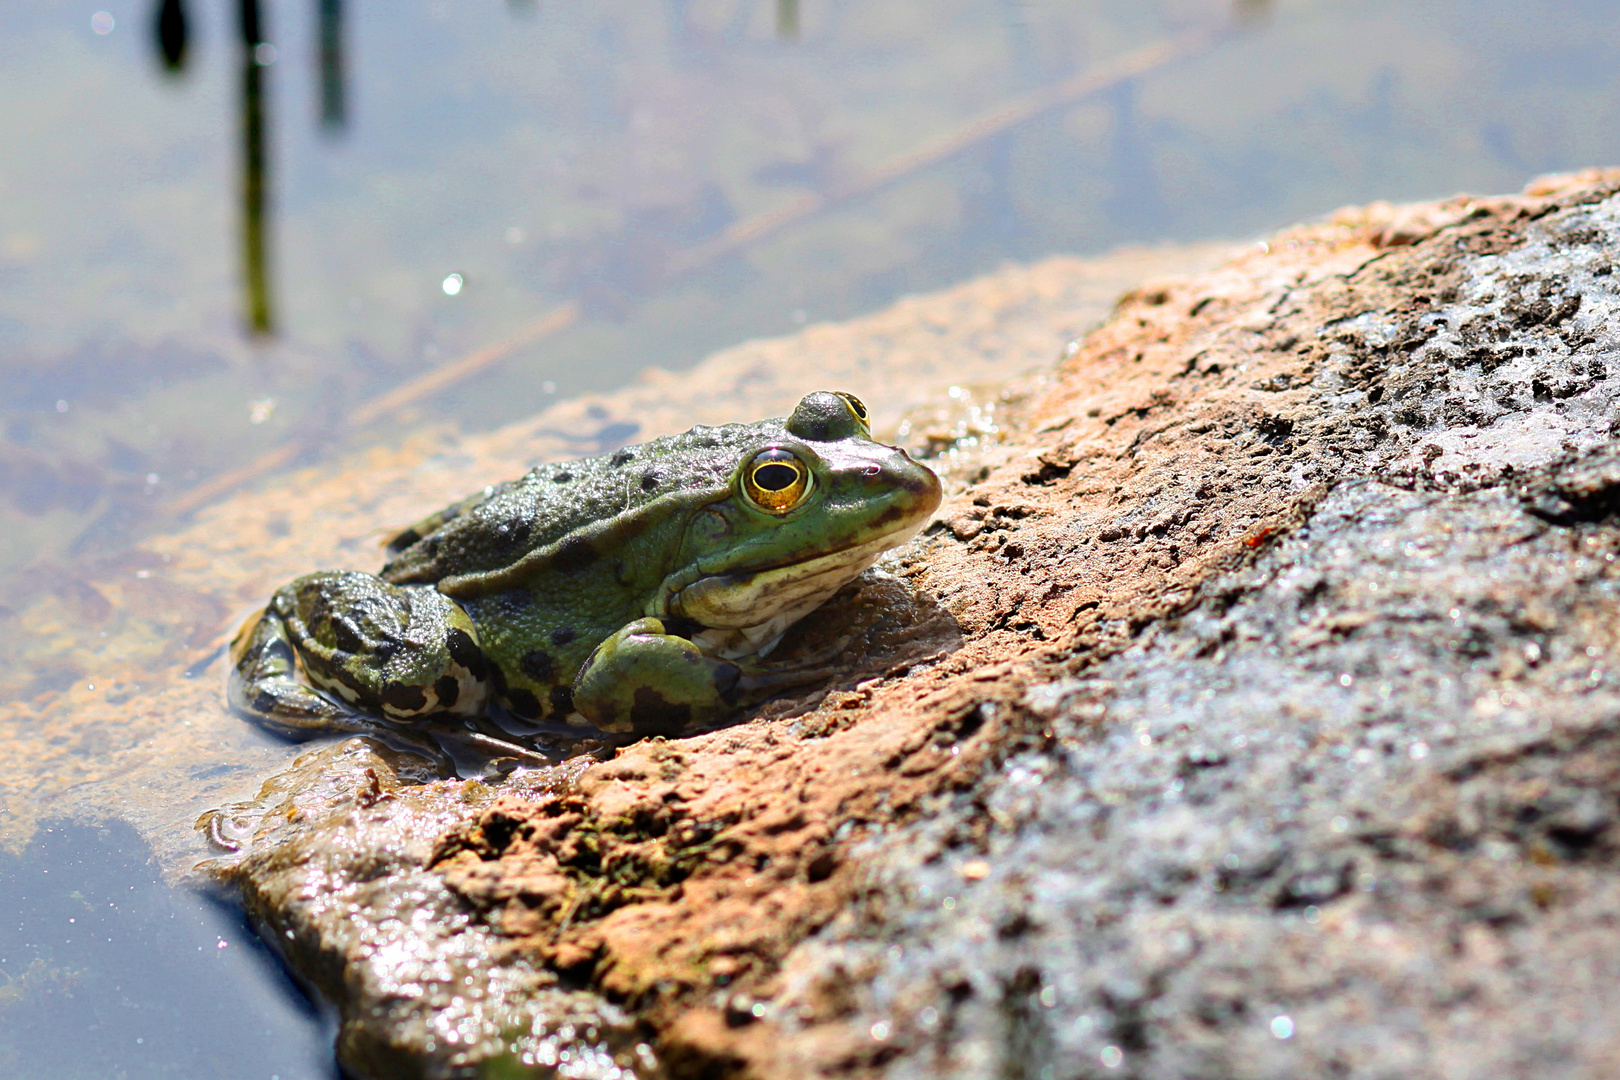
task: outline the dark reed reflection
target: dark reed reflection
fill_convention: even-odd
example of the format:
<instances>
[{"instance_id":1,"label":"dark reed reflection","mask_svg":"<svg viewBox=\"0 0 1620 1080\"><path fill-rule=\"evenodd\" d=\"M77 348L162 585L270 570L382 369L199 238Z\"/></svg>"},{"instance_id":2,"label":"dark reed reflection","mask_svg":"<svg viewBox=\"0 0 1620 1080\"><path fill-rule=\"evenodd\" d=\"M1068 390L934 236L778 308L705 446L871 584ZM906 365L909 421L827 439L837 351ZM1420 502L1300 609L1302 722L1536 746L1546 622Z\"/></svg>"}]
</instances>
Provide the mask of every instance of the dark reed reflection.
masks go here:
<instances>
[{"instance_id":1,"label":"dark reed reflection","mask_svg":"<svg viewBox=\"0 0 1620 1080\"><path fill-rule=\"evenodd\" d=\"M153 28L159 55L166 71L175 74L183 72L187 52L189 27L183 0L160 0L153 23Z\"/></svg>"},{"instance_id":2,"label":"dark reed reflection","mask_svg":"<svg viewBox=\"0 0 1620 1080\"><path fill-rule=\"evenodd\" d=\"M242 245L246 321L253 335L268 335L273 329L266 232L267 200L266 118L265 97L266 69L274 58L273 48L264 38L259 0L239 0L238 19L242 73L241 121L242 155L241 163Z\"/></svg>"},{"instance_id":3,"label":"dark reed reflection","mask_svg":"<svg viewBox=\"0 0 1620 1080\"><path fill-rule=\"evenodd\" d=\"M323 128L330 132L340 131L346 124L343 5L342 0L317 0L318 12L317 56L320 85L320 120Z\"/></svg>"},{"instance_id":4,"label":"dark reed reflection","mask_svg":"<svg viewBox=\"0 0 1620 1080\"><path fill-rule=\"evenodd\" d=\"M237 0L237 22L241 73L240 122L241 149L239 187L241 211L240 250L243 279L243 318L249 332L258 338L275 330L269 262L269 173L267 152L268 128L268 68L275 60L275 47L267 41L260 0ZM330 132L340 132L347 124L344 16L342 0L315 0L319 115L321 127ZM165 71L177 75L184 71L190 39L189 20L184 0L156 0L152 23L154 45Z\"/></svg>"},{"instance_id":5,"label":"dark reed reflection","mask_svg":"<svg viewBox=\"0 0 1620 1080\"><path fill-rule=\"evenodd\" d=\"M800 25L798 0L777 0L776 11L776 26L778 39L791 40L798 37Z\"/></svg>"},{"instance_id":6,"label":"dark reed reflection","mask_svg":"<svg viewBox=\"0 0 1620 1080\"><path fill-rule=\"evenodd\" d=\"M1234 15L1240 22L1251 23L1260 22L1266 19L1272 14L1273 0L1234 0L1233 9Z\"/></svg>"}]
</instances>

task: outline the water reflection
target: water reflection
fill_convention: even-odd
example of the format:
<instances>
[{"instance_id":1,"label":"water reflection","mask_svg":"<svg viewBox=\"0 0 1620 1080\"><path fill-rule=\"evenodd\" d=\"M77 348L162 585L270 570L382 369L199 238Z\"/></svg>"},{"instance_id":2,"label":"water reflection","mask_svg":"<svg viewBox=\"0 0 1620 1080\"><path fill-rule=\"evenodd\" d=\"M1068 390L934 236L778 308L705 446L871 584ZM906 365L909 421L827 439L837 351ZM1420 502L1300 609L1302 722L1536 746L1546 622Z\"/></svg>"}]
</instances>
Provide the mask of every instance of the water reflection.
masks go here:
<instances>
[{"instance_id":1,"label":"water reflection","mask_svg":"<svg viewBox=\"0 0 1620 1080\"><path fill-rule=\"evenodd\" d=\"M243 289L243 322L252 335L264 338L274 331L269 237L270 232L268 147L268 68L276 62L278 52L267 36L260 0L237 0L240 148L239 152L240 254ZM314 0L316 21L316 67L319 82L318 111L320 127L331 134L341 132L347 123L347 98L345 81L343 0ZM183 0L158 0L153 18L153 42L165 70L174 76L184 72L189 44L190 23Z\"/></svg>"},{"instance_id":2,"label":"water reflection","mask_svg":"<svg viewBox=\"0 0 1620 1080\"><path fill-rule=\"evenodd\" d=\"M242 234L241 251L247 325L255 335L268 335L273 330L267 228L266 86L267 70L276 58L274 47L265 39L258 0L238 0L241 77L241 160L240 187Z\"/></svg>"},{"instance_id":3,"label":"water reflection","mask_svg":"<svg viewBox=\"0 0 1620 1080\"><path fill-rule=\"evenodd\" d=\"M158 52L166 70L174 74L180 74L184 68L189 40L189 25L184 6L183 0L159 0L157 11L153 21L154 37Z\"/></svg>"},{"instance_id":4,"label":"water reflection","mask_svg":"<svg viewBox=\"0 0 1620 1080\"><path fill-rule=\"evenodd\" d=\"M340 131L347 122L347 102L345 85L343 0L316 0L318 7L318 64L320 84L320 121L327 131Z\"/></svg>"},{"instance_id":5,"label":"water reflection","mask_svg":"<svg viewBox=\"0 0 1620 1080\"><path fill-rule=\"evenodd\" d=\"M58 824L42 829L22 854L0 856L0 1070L7 1076L67 1078L120 1077L130 1080L193 1080L200 1077L278 1077L282 1080L337 1080L330 1049L332 1031L235 912L165 884L151 865L146 845L129 825L115 823L104 826Z\"/></svg>"},{"instance_id":6,"label":"water reflection","mask_svg":"<svg viewBox=\"0 0 1620 1080\"><path fill-rule=\"evenodd\" d=\"M0 604L53 553L118 544L133 524L196 508L242 481L340 447L445 423L495 427L560 396L628 380L650 362L678 368L740 339L852 314L1015 260L1149 239L1239 235L1352 200L1515 188L1532 172L1620 157L1606 103L1614 101L1616 16L1598 8L1492 2L1475 14L1428 6L1222 0L1066 5L1044 0L901 0L884 6L732 0L571 5L399 2L134 0L145 18L90 21L53 3L1 5L0 238ZM1187 30L1236 19L1245 31L1030 112L1027 103ZM138 46L139 66L121 66L124 41ZM183 80L150 78L154 57ZM441 288L449 273L465 276L454 297Z\"/></svg>"}]
</instances>

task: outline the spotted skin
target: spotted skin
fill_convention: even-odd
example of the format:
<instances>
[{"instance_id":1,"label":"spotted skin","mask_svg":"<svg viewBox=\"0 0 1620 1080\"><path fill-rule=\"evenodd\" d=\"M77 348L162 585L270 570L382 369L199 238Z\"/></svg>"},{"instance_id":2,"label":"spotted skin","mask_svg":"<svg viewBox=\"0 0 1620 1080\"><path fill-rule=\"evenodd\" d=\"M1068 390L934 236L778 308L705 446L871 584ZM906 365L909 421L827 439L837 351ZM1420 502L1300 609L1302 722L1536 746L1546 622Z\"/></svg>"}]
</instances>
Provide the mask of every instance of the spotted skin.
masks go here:
<instances>
[{"instance_id":1,"label":"spotted skin","mask_svg":"<svg viewBox=\"0 0 1620 1080\"><path fill-rule=\"evenodd\" d=\"M399 728L444 718L477 721L493 708L532 722L557 722L634 736L679 735L711 725L739 708L831 674L830 666L788 667L762 659L782 633L887 549L913 536L939 504L939 480L900 450L871 441L863 406L848 395L823 392L807 396L789 418L693 430L562 466L548 465L462 500L401 532L388 544L389 561L379 574L323 570L284 586L233 646L232 700L238 709L280 731L354 730L379 721Z\"/></svg>"}]
</instances>

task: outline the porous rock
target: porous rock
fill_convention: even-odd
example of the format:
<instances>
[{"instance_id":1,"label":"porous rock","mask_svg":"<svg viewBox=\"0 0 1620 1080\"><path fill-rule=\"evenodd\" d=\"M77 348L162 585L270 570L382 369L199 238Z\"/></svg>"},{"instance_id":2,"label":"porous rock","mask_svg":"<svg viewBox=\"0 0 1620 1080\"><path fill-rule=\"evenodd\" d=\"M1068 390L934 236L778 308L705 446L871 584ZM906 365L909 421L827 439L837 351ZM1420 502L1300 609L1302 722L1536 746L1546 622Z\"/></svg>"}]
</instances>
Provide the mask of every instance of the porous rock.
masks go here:
<instances>
[{"instance_id":1,"label":"porous rock","mask_svg":"<svg viewBox=\"0 0 1620 1080\"><path fill-rule=\"evenodd\" d=\"M505 1075L1155 1077L1602 1077L1620 1072L1620 936L1620 681L1616 681L1620 375L1620 175L1593 173L1541 181L1519 197L1349 211L1283 233L1210 273L1141 287L1050 373L1002 392L994 431L929 439L950 491L933 528L834 603L798 647L844 623L857 627L848 677L823 697L778 703L738 727L511 776L501 788L447 780L401 787L382 756L349 743L321 753L376 758L291 812L277 792L226 815L246 849L219 866L262 922L302 943L288 957L342 1004L348 1033L377 1007L417 1009L386 1051L424 1076L473 1075L497 1058ZM482 1014L440 989L380 998L375 971L405 951L432 958L448 926L475 942ZM435 915L408 931L409 911L340 913L343 898L396 881ZM478 1038L451 1053L419 1033L451 1016ZM548 1060L564 1017L575 1023L570 1069ZM373 925L390 926L386 950L364 945ZM356 1074L382 1074L350 1052Z\"/></svg>"}]
</instances>

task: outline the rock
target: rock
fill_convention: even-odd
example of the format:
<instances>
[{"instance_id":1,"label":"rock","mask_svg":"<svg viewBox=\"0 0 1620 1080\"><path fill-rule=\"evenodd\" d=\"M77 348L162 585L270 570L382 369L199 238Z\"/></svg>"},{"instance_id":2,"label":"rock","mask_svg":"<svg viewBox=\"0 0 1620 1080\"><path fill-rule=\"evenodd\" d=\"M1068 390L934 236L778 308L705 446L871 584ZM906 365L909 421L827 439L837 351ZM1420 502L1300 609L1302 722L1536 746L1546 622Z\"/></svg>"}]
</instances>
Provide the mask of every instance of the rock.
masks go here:
<instances>
[{"instance_id":1,"label":"rock","mask_svg":"<svg viewBox=\"0 0 1620 1080\"><path fill-rule=\"evenodd\" d=\"M343 1063L362 1076L553 1075L548 1053L579 1055L564 1075L981 1077L1610 1076L1620 1069L1620 938L1620 801L1619 470L1611 447L1620 399L1620 174L1541 181L1522 197L1350 212L1284 232L1209 273L1138 289L1049 373L974 399L977 419L946 403L923 406L917 426L950 488L935 526L818 616L796 647L854 625L849 679L722 731L481 783L409 780L408 761L353 742L319 752L260 799L214 821L244 849L213 867L273 935L291 933L288 961L341 1006Z\"/></svg>"}]
</instances>

